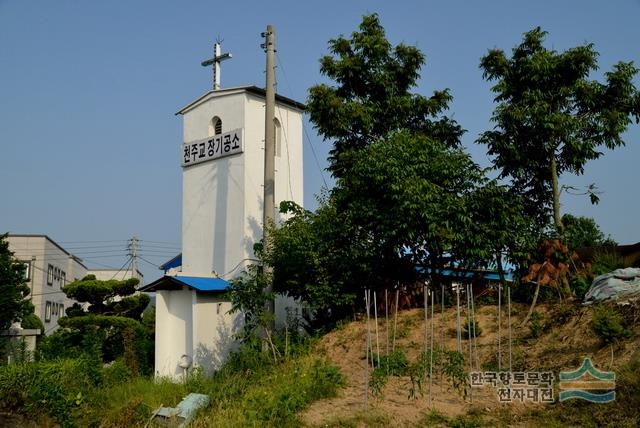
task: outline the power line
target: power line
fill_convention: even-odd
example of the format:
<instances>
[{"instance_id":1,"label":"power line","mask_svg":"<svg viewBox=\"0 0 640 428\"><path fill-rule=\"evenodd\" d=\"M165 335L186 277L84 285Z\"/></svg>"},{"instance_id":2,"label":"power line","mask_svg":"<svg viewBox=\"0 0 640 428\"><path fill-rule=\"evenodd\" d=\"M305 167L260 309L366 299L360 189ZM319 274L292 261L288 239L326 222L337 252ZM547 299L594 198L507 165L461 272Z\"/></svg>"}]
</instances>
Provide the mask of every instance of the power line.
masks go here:
<instances>
[{"instance_id":1,"label":"power line","mask_svg":"<svg viewBox=\"0 0 640 428\"><path fill-rule=\"evenodd\" d=\"M128 240L95 240L91 241L61 241L58 243L63 244L75 244L94 243L102 243L123 242L128 242Z\"/></svg>"},{"instance_id":2,"label":"power line","mask_svg":"<svg viewBox=\"0 0 640 428\"><path fill-rule=\"evenodd\" d=\"M138 258L147 263L157 268L160 268L160 266L147 260L143 257L139 255L138 254Z\"/></svg>"},{"instance_id":3,"label":"power line","mask_svg":"<svg viewBox=\"0 0 640 428\"><path fill-rule=\"evenodd\" d=\"M157 244L165 244L177 246L178 244L174 242L159 241L155 241L145 240L140 239L139 242L147 242Z\"/></svg>"},{"instance_id":4,"label":"power line","mask_svg":"<svg viewBox=\"0 0 640 428\"><path fill-rule=\"evenodd\" d=\"M322 180L326 189L328 189L328 186L324 176L323 170L320 165L315 149L310 139L305 125L303 120L302 127L308 143L311 149L316 165L319 169ZM278 54L276 52L276 56L278 63L290 92L293 93L293 91L290 84L285 71L284 66Z\"/></svg>"},{"instance_id":5,"label":"power line","mask_svg":"<svg viewBox=\"0 0 640 428\"><path fill-rule=\"evenodd\" d=\"M129 262L131 259L131 257L130 256L126 262L125 260L125 262L119 270L113 275L111 279L114 279L122 270Z\"/></svg>"}]
</instances>

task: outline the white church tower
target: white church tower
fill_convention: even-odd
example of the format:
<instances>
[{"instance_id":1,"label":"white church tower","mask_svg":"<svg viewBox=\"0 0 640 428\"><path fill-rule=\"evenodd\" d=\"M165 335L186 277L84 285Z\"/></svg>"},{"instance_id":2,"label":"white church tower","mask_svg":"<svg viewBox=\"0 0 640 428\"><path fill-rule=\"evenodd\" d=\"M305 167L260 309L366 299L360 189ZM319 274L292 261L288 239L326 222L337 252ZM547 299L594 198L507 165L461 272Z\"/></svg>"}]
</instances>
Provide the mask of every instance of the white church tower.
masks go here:
<instances>
[{"instance_id":1,"label":"white church tower","mask_svg":"<svg viewBox=\"0 0 640 428\"><path fill-rule=\"evenodd\" d=\"M180 378L186 367L199 366L208 372L220 366L234 346L233 336L242 326L242 314L228 314L231 304L223 297L229 280L239 275L248 265L257 262L252 246L262 238L263 222L263 192L265 156L265 90L254 86L219 88L219 62L230 55L220 55L219 43L215 45L213 59L204 63L214 65L214 88L176 112L183 117L183 140L178 155L183 173L182 230L182 264L169 270L164 277L144 287L143 291L156 291L156 332L155 375ZM303 205L302 104L276 94L275 119L275 212L281 200L289 200ZM276 317L285 311L276 307Z\"/></svg>"}]
</instances>

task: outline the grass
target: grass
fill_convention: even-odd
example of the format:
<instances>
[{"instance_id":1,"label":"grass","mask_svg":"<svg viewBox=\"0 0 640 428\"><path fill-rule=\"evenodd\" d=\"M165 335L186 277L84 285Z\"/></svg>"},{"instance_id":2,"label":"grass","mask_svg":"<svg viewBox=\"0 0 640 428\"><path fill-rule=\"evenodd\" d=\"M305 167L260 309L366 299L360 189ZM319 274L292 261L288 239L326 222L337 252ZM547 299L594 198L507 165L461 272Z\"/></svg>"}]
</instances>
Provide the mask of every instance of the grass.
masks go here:
<instances>
[{"instance_id":1,"label":"grass","mask_svg":"<svg viewBox=\"0 0 640 428\"><path fill-rule=\"evenodd\" d=\"M0 401L0 411L29 417L40 425L50 425L54 422L63 427L85 426L116 427L142 426L148 421L154 410L161 406L175 407L190 391L210 395L211 405L199 413L190 426L197 427L220 427L249 426L276 427L299 426L298 413L314 400L335 395L344 382L338 369L330 365L323 356L315 355L308 346L292 357L274 363L258 350L245 349L234 357L213 377L208 378L196 373L183 384L143 377L132 377L122 363L105 369L100 364L95 371L87 368L89 362L83 359L28 363L0 367L0 396L12 398Z\"/></svg>"},{"instance_id":2,"label":"grass","mask_svg":"<svg viewBox=\"0 0 640 428\"><path fill-rule=\"evenodd\" d=\"M473 407L466 415L462 415L452 418L446 416L434 410L424 416L417 426L420 427L440 427L463 428L478 428L486 425L482 415L482 411Z\"/></svg>"},{"instance_id":3,"label":"grass","mask_svg":"<svg viewBox=\"0 0 640 428\"><path fill-rule=\"evenodd\" d=\"M336 416L328 418L321 423L315 426L318 428L356 428L360 427L377 428L384 428L392 426L391 421L387 415L374 410L367 411L363 411L355 412L351 415L347 416Z\"/></svg>"}]
</instances>

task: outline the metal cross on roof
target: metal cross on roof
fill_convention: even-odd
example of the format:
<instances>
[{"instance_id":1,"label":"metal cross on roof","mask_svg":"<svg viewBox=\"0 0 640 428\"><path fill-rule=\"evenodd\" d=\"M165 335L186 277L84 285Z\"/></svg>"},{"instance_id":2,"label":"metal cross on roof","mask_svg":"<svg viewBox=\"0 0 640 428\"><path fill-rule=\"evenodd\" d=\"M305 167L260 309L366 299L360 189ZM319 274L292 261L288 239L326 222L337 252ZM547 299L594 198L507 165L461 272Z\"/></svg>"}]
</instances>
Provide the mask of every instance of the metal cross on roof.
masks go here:
<instances>
[{"instance_id":1,"label":"metal cross on roof","mask_svg":"<svg viewBox=\"0 0 640 428\"><path fill-rule=\"evenodd\" d=\"M224 60L232 58L232 54L228 53L221 54L221 47L220 40L214 44L213 53L213 58L204 61L200 64L205 67L213 65L213 90L217 90L220 89L220 63Z\"/></svg>"}]
</instances>

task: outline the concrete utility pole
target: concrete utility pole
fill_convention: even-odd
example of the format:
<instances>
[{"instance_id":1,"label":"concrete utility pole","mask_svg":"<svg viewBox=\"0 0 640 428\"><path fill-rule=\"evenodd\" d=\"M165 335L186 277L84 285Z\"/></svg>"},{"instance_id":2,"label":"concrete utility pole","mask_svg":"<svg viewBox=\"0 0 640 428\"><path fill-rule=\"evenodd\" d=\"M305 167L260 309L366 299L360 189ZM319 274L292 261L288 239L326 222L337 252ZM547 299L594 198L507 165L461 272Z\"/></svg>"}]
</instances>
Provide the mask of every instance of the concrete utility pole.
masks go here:
<instances>
[{"instance_id":1,"label":"concrete utility pole","mask_svg":"<svg viewBox=\"0 0 640 428\"><path fill-rule=\"evenodd\" d=\"M266 70L265 123L265 147L264 170L264 195L263 199L264 203L263 220L263 241L265 246L268 246L267 226L274 220L275 202L275 125L274 125L275 113L275 29L272 25L268 25L266 31L262 35L265 39L265 43L260 46L265 49L266 55ZM270 299L267 304L267 311L273 315L275 310L274 301ZM271 285L265 291L271 294L272 288Z\"/></svg>"},{"instance_id":2,"label":"concrete utility pole","mask_svg":"<svg viewBox=\"0 0 640 428\"><path fill-rule=\"evenodd\" d=\"M137 248L138 238L134 236L130 241L130 245L131 269L131 274L132 278L137 278Z\"/></svg>"}]
</instances>

